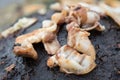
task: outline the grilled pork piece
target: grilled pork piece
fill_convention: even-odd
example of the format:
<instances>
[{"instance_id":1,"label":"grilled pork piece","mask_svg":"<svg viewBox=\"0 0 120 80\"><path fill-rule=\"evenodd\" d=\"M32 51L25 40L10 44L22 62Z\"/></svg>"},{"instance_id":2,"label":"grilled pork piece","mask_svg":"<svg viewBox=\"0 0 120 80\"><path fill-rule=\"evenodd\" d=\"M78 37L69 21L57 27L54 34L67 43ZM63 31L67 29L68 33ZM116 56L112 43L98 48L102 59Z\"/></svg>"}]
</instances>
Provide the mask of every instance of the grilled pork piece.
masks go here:
<instances>
[{"instance_id":1,"label":"grilled pork piece","mask_svg":"<svg viewBox=\"0 0 120 80\"><path fill-rule=\"evenodd\" d=\"M84 74L88 73L95 68L96 64L95 65L95 60L90 56L86 54L81 54L79 53L74 49L67 45L65 45L61 47L54 56L50 57L47 62L47 65L51 68L55 66L59 66L60 67L60 71L64 72L68 74L75 74L77 75Z\"/></svg>"},{"instance_id":2,"label":"grilled pork piece","mask_svg":"<svg viewBox=\"0 0 120 80\"><path fill-rule=\"evenodd\" d=\"M80 28L74 26L68 25L67 27L68 35L67 44L71 47L79 51L79 52L83 52L81 53L86 54L90 56L95 60L95 55L96 55L94 47L88 37L90 34L89 32L82 30L80 30Z\"/></svg>"},{"instance_id":3,"label":"grilled pork piece","mask_svg":"<svg viewBox=\"0 0 120 80\"><path fill-rule=\"evenodd\" d=\"M5 38L9 36L11 34L12 34L17 31L21 29L24 29L28 27L37 21L37 19L35 18L21 18L23 19L19 19L17 23L13 25L14 26L7 29L1 33L1 36Z\"/></svg>"},{"instance_id":4,"label":"grilled pork piece","mask_svg":"<svg viewBox=\"0 0 120 80\"><path fill-rule=\"evenodd\" d=\"M80 28L86 30L87 31L95 29L99 31L104 31L105 29L106 28L99 23L100 17L100 15L94 11L90 10L90 9L83 6L79 4L77 5L73 5L69 6L69 10L68 15L66 18L66 23L70 23L73 22L77 23Z\"/></svg>"},{"instance_id":5,"label":"grilled pork piece","mask_svg":"<svg viewBox=\"0 0 120 80\"><path fill-rule=\"evenodd\" d=\"M38 57L37 53L33 47L33 45L31 44L36 43L43 42L44 46L45 44L45 49L47 50L48 54L55 54L55 53L58 49L60 46L59 42L58 42L56 37L57 27L56 23L52 21L47 21L49 20L43 22L43 28L38 29L33 31L33 32L19 36L16 38L15 43L16 46L14 46L14 50L13 50L16 55L20 56L29 57L35 59L39 58ZM18 44L20 45L17 45Z\"/></svg>"}]
</instances>

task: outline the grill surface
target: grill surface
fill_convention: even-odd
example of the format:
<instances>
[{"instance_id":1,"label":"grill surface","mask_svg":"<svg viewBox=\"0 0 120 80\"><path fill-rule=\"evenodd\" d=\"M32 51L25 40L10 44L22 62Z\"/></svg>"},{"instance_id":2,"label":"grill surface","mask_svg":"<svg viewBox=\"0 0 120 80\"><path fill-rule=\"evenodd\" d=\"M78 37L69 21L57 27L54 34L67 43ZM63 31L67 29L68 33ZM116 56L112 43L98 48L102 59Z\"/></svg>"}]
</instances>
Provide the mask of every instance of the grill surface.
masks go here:
<instances>
[{"instance_id":1,"label":"grill surface","mask_svg":"<svg viewBox=\"0 0 120 80\"><path fill-rule=\"evenodd\" d=\"M53 11L48 11L48 13L44 16L43 16L36 14L31 15L30 17L36 17L39 19L37 23L36 23L30 27L24 30L21 30L12 35L5 39L1 39L0 42L0 63L3 62L4 62L4 64L0 64L0 80L120 80L120 74L118 74L118 72L120 69L120 47L119 49L117 45L120 44L120 30L114 22L113 20L108 17L106 17L102 18L100 22L106 26L106 30L104 32L92 31L91 32L90 40L91 40L95 47L97 56L96 55L97 59L96 60L97 66L93 71L85 75L78 75L80 76L75 75L71 75L65 74L60 72L58 67L51 69L47 67L46 62L49 56L45 50L42 43L34 44L34 46L36 50L38 53L39 57L38 61L34 61L31 59L26 58L18 57L15 56L12 51L14 43L15 38L20 35L23 34L30 32L35 29L39 29L37 28L41 27L41 22L46 19L50 19L50 17L53 13ZM58 34L58 38L60 42L61 46L62 45L66 44L67 30L66 32L65 25L62 26L60 26L60 31ZM11 72L7 73L5 70L5 68L12 64L13 62L16 66L15 67Z\"/></svg>"}]
</instances>

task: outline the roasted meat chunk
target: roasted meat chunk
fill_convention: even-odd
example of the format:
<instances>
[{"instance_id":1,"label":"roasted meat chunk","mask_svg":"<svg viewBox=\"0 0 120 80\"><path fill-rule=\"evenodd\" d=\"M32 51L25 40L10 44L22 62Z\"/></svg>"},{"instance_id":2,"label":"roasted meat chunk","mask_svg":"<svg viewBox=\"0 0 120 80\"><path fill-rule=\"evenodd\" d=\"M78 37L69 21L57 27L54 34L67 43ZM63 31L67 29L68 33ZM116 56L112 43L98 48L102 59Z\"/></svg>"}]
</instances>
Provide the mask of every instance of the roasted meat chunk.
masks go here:
<instances>
[{"instance_id":1,"label":"roasted meat chunk","mask_svg":"<svg viewBox=\"0 0 120 80\"><path fill-rule=\"evenodd\" d=\"M54 56L50 57L47 62L47 65L51 68L55 66L59 66L60 67L60 71L64 72L68 74L75 74L77 75L84 74L88 73L95 68L96 64L95 65L95 60L90 56L86 54L81 54L79 53L74 49L67 45L65 45L61 47Z\"/></svg>"},{"instance_id":2,"label":"roasted meat chunk","mask_svg":"<svg viewBox=\"0 0 120 80\"><path fill-rule=\"evenodd\" d=\"M80 30L80 28L73 26L68 25L67 27L68 35L67 44L71 47L75 49L84 54L86 54L90 56L95 60L95 55L96 55L94 47L91 42L89 38L87 37L91 34L89 32L82 30Z\"/></svg>"},{"instance_id":3,"label":"roasted meat chunk","mask_svg":"<svg viewBox=\"0 0 120 80\"><path fill-rule=\"evenodd\" d=\"M47 50L48 54L55 54L55 53L60 47L59 41L58 43L56 36L57 28L57 27L56 23L52 21L46 20L47 21L43 21L43 28L38 29L33 31L33 32L19 36L16 38L15 43L16 44L21 44L19 45L14 46L14 50L13 50L15 54L20 56L29 57L35 59L39 58L38 57L37 53L33 47L33 45L31 44L36 43L43 42L44 46L45 44L45 49ZM55 46L57 47L54 47Z\"/></svg>"}]
</instances>

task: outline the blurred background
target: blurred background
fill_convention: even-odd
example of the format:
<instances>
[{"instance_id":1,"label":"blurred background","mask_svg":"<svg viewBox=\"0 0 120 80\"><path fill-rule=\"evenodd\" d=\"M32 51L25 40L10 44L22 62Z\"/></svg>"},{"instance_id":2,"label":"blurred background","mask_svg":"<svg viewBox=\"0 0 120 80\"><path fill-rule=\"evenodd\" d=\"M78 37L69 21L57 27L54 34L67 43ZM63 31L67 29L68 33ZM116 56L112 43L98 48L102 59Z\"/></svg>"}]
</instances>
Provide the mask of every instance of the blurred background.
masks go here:
<instances>
[{"instance_id":1,"label":"blurred background","mask_svg":"<svg viewBox=\"0 0 120 80\"><path fill-rule=\"evenodd\" d=\"M0 32L1 32L9 27L11 26L9 25L11 25L19 18L23 16L26 16L31 14L36 10L43 8L48 8L50 4L56 1L57 0L0 0L0 20L1 18L0 23Z\"/></svg>"},{"instance_id":2,"label":"blurred background","mask_svg":"<svg viewBox=\"0 0 120 80\"><path fill-rule=\"evenodd\" d=\"M119 2L120 0L0 0L0 20L1 18L0 23L0 33L4 30L11 26L11 25L15 23L15 21L19 19L21 17L29 15L37 11L38 13L42 14L46 13L49 8L49 5L54 3L55 2L59 2L57 1L61 2L60 1L64 3L65 2L73 1L71 2L75 3L74 2L82 1L90 3L94 3L97 2L97 3L101 1L103 1L110 5L115 6L116 6L116 5L120 7L120 2Z\"/></svg>"}]
</instances>

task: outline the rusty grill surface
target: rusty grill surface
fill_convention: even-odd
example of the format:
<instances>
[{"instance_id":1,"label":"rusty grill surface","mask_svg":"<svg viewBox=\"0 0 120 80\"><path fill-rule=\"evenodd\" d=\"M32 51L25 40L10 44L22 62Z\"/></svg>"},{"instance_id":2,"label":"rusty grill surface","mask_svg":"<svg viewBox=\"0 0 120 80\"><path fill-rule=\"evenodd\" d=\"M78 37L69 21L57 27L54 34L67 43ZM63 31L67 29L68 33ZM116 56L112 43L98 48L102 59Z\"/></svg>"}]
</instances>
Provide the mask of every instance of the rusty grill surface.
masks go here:
<instances>
[{"instance_id":1,"label":"rusty grill surface","mask_svg":"<svg viewBox=\"0 0 120 80\"><path fill-rule=\"evenodd\" d=\"M14 55L12 51L14 43L15 38L20 35L23 34L30 32L35 29L39 29L37 28L41 27L41 22L46 19L50 19L50 17L53 13L53 11L48 11L48 13L44 16L42 16L38 14L34 14L29 17L35 17L39 19L37 23L36 23L30 27L24 30L21 30L12 35L5 39L1 39L0 42L0 80L120 80L120 72L119 74L120 68L120 29L111 18L107 17L102 18L100 22L106 26L106 30L104 32L92 31L91 30L91 34L90 39L95 47L97 56L96 54L97 60L96 58L97 67L91 72L85 75L78 75L80 76L74 75L70 75L62 73L59 71L59 67L58 67L51 69L47 67L46 62L49 56L45 50L43 45L42 43L34 44L33 43L34 47L38 53L39 57L40 58L36 61L27 58L17 57ZM62 45L66 44L67 40L67 32L65 28L65 25L62 25L58 34L58 40L59 40L61 45ZM5 68L14 63L16 65L14 69L10 72L6 72L5 69Z\"/></svg>"}]
</instances>

